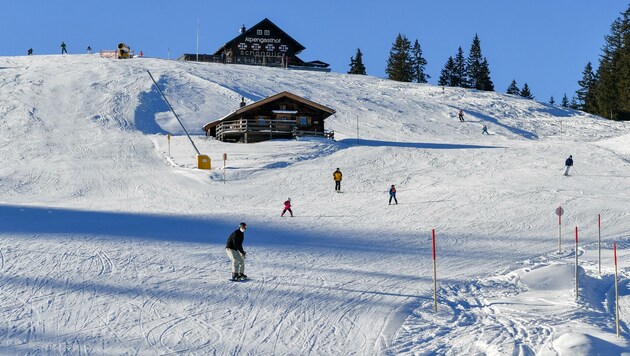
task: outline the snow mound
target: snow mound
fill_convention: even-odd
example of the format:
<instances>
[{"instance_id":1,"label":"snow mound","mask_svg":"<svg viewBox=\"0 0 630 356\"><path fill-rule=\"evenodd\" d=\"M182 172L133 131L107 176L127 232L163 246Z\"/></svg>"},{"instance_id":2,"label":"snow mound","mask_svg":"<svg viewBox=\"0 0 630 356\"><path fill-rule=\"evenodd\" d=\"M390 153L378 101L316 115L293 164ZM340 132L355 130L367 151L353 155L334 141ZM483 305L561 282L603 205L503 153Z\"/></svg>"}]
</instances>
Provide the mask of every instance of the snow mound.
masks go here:
<instances>
[{"instance_id":1,"label":"snow mound","mask_svg":"<svg viewBox=\"0 0 630 356\"><path fill-rule=\"evenodd\" d=\"M532 269L528 268L521 270L520 283L530 290L542 291L547 290L552 291L565 290L573 288L574 275L575 271L575 267L567 264L553 264L547 265L538 266Z\"/></svg>"}]
</instances>

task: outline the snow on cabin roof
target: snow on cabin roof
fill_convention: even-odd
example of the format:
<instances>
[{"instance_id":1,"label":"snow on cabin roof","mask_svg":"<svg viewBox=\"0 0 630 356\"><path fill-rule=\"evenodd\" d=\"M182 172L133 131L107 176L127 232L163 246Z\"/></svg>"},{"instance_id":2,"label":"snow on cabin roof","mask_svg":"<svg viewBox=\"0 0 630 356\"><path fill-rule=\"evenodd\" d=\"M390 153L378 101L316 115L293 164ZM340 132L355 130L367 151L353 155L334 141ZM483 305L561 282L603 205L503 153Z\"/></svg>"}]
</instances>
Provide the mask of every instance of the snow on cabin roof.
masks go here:
<instances>
[{"instance_id":1,"label":"snow on cabin roof","mask_svg":"<svg viewBox=\"0 0 630 356\"><path fill-rule=\"evenodd\" d=\"M286 91L279 93L240 108L225 116L217 120L207 123L203 126L203 130L206 131L223 121L258 107L283 98L288 98L312 107L328 114L326 117L333 115L336 111L330 108L304 98ZM285 113L295 113L297 112L285 110ZM279 113L279 109L272 112Z\"/></svg>"}]
</instances>

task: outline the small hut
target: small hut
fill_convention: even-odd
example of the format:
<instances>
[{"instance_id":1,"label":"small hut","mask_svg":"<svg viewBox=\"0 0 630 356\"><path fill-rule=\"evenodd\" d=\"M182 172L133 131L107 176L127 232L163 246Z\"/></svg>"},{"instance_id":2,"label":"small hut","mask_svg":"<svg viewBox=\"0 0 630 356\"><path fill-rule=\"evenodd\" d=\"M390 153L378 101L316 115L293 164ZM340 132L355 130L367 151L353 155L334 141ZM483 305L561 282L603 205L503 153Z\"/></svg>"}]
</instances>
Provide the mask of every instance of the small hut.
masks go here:
<instances>
[{"instance_id":1,"label":"small hut","mask_svg":"<svg viewBox=\"0 0 630 356\"><path fill-rule=\"evenodd\" d=\"M319 136L333 138L334 132L325 129L324 123L325 119L334 114L335 110L285 91L245 106L243 98L240 108L220 119L208 123L202 127L207 136L211 136L223 142L235 142L250 143L276 139L290 139L300 136Z\"/></svg>"}]
</instances>

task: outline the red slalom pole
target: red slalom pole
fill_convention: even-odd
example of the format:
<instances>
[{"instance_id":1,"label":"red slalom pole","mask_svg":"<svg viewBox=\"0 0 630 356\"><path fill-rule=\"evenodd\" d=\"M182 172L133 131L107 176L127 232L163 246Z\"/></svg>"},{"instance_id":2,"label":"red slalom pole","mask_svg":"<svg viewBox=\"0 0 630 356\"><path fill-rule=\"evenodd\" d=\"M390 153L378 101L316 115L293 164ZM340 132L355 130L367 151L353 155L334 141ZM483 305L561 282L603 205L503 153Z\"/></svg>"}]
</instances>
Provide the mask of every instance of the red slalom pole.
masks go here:
<instances>
[{"instance_id":1,"label":"red slalom pole","mask_svg":"<svg viewBox=\"0 0 630 356\"><path fill-rule=\"evenodd\" d=\"M619 314L618 285L618 277L617 256L617 252L616 243L615 241L613 245L614 249L614 255L615 275L615 279L616 309L616 332L618 338L620 335L620 329Z\"/></svg>"},{"instance_id":2,"label":"red slalom pole","mask_svg":"<svg viewBox=\"0 0 630 356\"><path fill-rule=\"evenodd\" d=\"M598 263L599 267L598 272L599 270L599 274L601 277L601 214L598 214Z\"/></svg>"},{"instance_id":3,"label":"red slalom pole","mask_svg":"<svg viewBox=\"0 0 630 356\"><path fill-rule=\"evenodd\" d=\"M562 209L560 205L558 208L558 232L559 230L558 237L558 254L561 254L562 251L561 246L561 224L562 218L561 220L562 213Z\"/></svg>"},{"instance_id":4,"label":"red slalom pole","mask_svg":"<svg viewBox=\"0 0 630 356\"><path fill-rule=\"evenodd\" d=\"M576 225L575 230L575 295L576 301L578 298L578 228Z\"/></svg>"},{"instance_id":5,"label":"red slalom pole","mask_svg":"<svg viewBox=\"0 0 630 356\"><path fill-rule=\"evenodd\" d=\"M434 311L437 312L437 284L436 263L436 248L435 233L435 229L432 229L432 252L433 264L434 286Z\"/></svg>"}]
</instances>

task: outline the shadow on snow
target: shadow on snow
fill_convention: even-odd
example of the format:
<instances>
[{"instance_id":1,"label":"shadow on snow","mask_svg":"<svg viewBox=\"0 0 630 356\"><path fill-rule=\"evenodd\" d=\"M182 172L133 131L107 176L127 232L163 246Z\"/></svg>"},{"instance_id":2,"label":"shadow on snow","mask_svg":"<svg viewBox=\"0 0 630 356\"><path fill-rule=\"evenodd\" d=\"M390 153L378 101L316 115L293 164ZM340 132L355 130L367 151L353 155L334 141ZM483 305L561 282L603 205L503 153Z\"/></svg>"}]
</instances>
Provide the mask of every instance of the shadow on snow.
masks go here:
<instances>
[{"instance_id":1,"label":"shadow on snow","mask_svg":"<svg viewBox=\"0 0 630 356\"><path fill-rule=\"evenodd\" d=\"M431 149L481 149L504 148L500 146L475 145L465 144L430 143L403 142L383 141L359 139L357 144L357 139L344 139L337 142L345 144L363 146L378 147L397 147L408 148Z\"/></svg>"}]
</instances>

